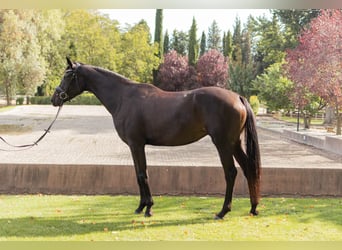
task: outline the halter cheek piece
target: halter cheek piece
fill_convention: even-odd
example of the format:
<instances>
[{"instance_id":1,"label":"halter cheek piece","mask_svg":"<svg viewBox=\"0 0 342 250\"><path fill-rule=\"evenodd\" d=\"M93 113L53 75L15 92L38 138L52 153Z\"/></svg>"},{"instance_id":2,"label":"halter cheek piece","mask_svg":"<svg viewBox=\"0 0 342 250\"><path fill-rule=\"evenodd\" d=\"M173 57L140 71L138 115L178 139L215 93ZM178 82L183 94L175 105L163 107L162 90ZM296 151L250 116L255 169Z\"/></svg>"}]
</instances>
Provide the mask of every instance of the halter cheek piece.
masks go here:
<instances>
[{"instance_id":1,"label":"halter cheek piece","mask_svg":"<svg viewBox=\"0 0 342 250\"><path fill-rule=\"evenodd\" d=\"M72 77L69 83L68 84L66 89L64 89L60 86L56 87L56 89L58 96L61 100L66 101L69 99L69 95L66 93L68 90L72 81L73 81L75 78L77 83L77 78L76 71L74 69L70 69L66 71L66 73L71 72L72 72Z\"/></svg>"}]
</instances>

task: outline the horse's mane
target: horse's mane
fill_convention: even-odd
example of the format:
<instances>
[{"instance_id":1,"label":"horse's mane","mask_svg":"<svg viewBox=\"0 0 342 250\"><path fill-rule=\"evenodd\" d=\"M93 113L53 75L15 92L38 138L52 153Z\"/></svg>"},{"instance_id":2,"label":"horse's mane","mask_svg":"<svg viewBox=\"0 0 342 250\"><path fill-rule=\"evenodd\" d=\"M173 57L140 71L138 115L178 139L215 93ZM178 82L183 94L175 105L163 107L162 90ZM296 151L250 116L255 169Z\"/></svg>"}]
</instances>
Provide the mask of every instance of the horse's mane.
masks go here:
<instances>
[{"instance_id":1,"label":"horse's mane","mask_svg":"<svg viewBox=\"0 0 342 250\"><path fill-rule=\"evenodd\" d=\"M120 78L120 79L124 81L122 82L133 83L133 81L126 77L122 75L115 72L111 71L107 69L102 68L97 66L87 65L88 66L92 68L94 70L100 73L110 77Z\"/></svg>"},{"instance_id":2,"label":"horse's mane","mask_svg":"<svg viewBox=\"0 0 342 250\"><path fill-rule=\"evenodd\" d=\"M93 70L109 78L113 78L120 82L124 84L132 84L136 85L138 83L140 83L137 85L141 86L145 85L144 83L137 82L126 77L120 74L104 68L87 64L80 63L78 62L79 65L91 70ZM153 86L155 85L150 84L146 84L148 87Z\"/></svg>"}]
</instances>

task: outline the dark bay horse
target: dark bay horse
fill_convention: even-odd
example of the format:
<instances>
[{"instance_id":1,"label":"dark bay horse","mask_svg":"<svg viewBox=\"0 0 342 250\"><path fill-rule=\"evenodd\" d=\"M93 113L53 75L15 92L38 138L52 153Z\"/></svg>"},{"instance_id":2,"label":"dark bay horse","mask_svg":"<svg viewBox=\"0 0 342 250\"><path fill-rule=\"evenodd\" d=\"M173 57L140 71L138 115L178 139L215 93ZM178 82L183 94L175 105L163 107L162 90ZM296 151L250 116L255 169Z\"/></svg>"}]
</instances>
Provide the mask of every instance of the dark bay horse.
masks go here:
<instances>
[{"instance_id":1,"label":"dark bay horse","mask_svg":"<svg viewBox=\"0 0 342 250\"><path fill-rule=\"evenodd\" d=\"M216 87L205 87L189 91L177 92L166 92L150 84L138 84L120 75L101 68L72 62L67 58L68 65L60 85L56 89L51 100L54 106L61 106L66 101L70 100L84 91L92 92L102 103L111 114L118 134L123 141L129 146L133 160L140 192L140 203L135 212L140 214L146 206L145 216L151 216L151 209L153 202L148 180L145 152L145 145L175 146L189 144L209 135L217 149L223 166L226 183L226 190L224 203L221 211L216 215L216 219L221 219L231 210L232 196L237 170L234 164L234 157L239 164L248 182L251 206L250 213L254 215L258 213L256 209L259 201L260 185L260 155L254 115L246 99L233 92Z\"/></svg>"}]
</instances>

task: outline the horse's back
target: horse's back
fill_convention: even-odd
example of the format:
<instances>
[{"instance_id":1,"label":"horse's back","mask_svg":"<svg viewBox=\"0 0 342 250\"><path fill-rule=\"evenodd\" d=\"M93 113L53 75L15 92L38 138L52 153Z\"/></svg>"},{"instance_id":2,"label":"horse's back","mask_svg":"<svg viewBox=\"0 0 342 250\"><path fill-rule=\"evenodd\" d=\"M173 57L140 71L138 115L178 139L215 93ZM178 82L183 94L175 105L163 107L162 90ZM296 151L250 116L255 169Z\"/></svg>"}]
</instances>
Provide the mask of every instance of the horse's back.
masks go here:
<instances>
[{"instance_id":1,"label":"horse's back","mask_svg":"<svg viewBox=\"0 0 342 250\"><path fill-rule=\"evenodd\" d=\"M196 104L196 106L204 120L208 132L212 137L217 134L224 135L222 133L236 136L236 138L230 138L235 140L237 138L238 138L244 126L246 119L246 109L240 98L242 98L241 96L234 92L216 87L207 87L196 90L194 97L194 101Z\"/></svg>"},{"instance_id":2,"label":"horse's back","mask_svg":"<svg viewBox=\"0 0 342 250\"><path fill-rule=\"evenodd\" d=\"M232 115L236 114L245 113L245 108L240 98L243 98L236 93L232 91L216 87L203 87L205 88L200 88L194 91L194 102L203 109L205 109L209 112L214 113L227 112Z\"/></svg>"},{"instance_id":3,"label":"horse's back","mask_svg":"<svg viewBox=\"0 0 342 250\"><path fill-rule=\"evenodd\" d=\"M227 105L231 105L232 107L238 102L239 102L240 95L232 91L225 89L217 87L201 87L203 88L198 88L193 91L196 96L203 96L211 100L219 101L226 104Z\"/></svg>"}]
</instances>

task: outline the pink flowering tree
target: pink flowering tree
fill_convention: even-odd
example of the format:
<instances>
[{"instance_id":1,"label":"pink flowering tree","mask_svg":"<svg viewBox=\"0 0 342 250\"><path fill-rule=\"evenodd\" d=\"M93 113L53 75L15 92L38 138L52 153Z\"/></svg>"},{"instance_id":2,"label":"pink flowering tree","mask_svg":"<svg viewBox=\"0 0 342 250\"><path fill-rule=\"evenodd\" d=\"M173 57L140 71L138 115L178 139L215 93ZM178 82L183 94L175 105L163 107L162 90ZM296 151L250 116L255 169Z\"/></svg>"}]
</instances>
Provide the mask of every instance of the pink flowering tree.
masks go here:
<instances>
[{"instance_id":1,"label":"pink flowering tree","mask_svg":"<svg viewBox=\"0 0 342 250\"><path fill-rule=\"evenodd\" d=\"M200 57L197 63L197 77L198 81L201 86L216 86L225 88L227 86L228 74L228 59L224 57L222 53L214 49L211 49Z\"/></svg>"},{"instance_id":2,"label":"pink flowering tree","mask_svg":"<svg viewBox=\"0 0 342 250\"><path fill-rule=\"evenodd\" d=\"M193 89L205 86L211 86L226 87L228 78L228 63L226 58L221 53L216 50L210 50L198 59L196 67L189 65L187 57L179 54L173 50L164 56L164 62L160 65L158 75L158 87L170 91L177 91Z\"/></svg>"},{"instance_id":3,"label":"pink flowering tree","mask_svg":"<svg viewBox=\"0 0 342 250\"><path fill-rule=\"evenodd\" d=\"M158 87L165 90L172 91L178 91L185 90L189 79L189 70L188 61L187 57L179 54L174 50L164 55L164 62L160 65L158 75L158 83L159 81Z\"/></svg>"},{"instance_id":4,"label":"pink flowering tree","mask_svg":"<svg viewBox=\"0 0 342 250\"><path fill-rule=\"evenodd\" d=\"M311 21L310 26L301 33L298 46L295 49L287 51L287 59L288 64L287 68L290 78L294 83L294 101L299 106L305 105L310 100L306 97L313 94L318 96L335 108L337 115L337 134L341 134L341 122L340 111L342 103L342 30L342 10L322 10L319 16Z\"/></svg>"}]
</instances>

